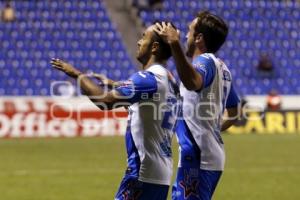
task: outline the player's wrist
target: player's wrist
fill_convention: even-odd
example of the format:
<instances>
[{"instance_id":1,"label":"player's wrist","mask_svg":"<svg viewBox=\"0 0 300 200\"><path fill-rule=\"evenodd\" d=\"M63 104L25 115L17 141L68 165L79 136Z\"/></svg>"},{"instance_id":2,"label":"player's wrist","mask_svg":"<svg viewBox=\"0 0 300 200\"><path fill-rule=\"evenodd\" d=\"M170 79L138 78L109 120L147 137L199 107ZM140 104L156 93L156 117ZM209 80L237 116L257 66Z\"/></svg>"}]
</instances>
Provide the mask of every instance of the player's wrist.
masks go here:
<instances>
[{"instance_id":1,"label":"player's wrist","mask_svg":"<svg viewBox=\"0 0 300 200\"><path fill-rule=\"evenodd\" d=\"M75 73L74 71L74 78L78 78L84 74L80 71L76 71Z\"/></svg>"},{"instance_id":2,"label":"player's wrist","mask_svg":"<svg viewBox=\"0 0 300 200\"><path fill-rule=\"evenodd\" d=\"M179 39L177 38L173 38L169 40L168 41L168 42L170 45L174 44L178 44L179 43Z\"/></svg>"},{"instance_id":3,"label":"player's wrist","mask_svg":"<svg viewBox=\"0 0 300 200\"><path fill-rule=\"evenodd\" d=\"M180 41L178 40L171 40L169 41L168 42L169 46L170 44L171 49L174 48L178 48L176 47L180 46Z\"/></svg>"}]
</instances>

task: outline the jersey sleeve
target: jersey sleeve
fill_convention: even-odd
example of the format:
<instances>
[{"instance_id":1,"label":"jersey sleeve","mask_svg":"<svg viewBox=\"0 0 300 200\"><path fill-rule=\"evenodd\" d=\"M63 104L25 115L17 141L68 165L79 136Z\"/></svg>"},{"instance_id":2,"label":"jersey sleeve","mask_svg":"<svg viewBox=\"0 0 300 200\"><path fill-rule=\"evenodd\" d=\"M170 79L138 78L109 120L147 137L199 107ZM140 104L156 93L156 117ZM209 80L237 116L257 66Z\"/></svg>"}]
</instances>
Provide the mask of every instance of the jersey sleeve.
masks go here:
<instances>
[{"instance_id":1,"label":"jersey sleeve","mask_svg":"<svg viewBox=\"0 0 300 200\"><path fill-rule=\"evenodd\" d=\"M239 104L240 100L232 84L231 85L230 89L226 103L226 108L230 108L235 107Z\"/></svg>"},{"instance_id":2,"label":"jersey sleeve","mask_svg":"<svg viewBox=\"0 0 300 200\"><path fill-rule=\"evenodd\" d=\"M216 71L216 67L214 62L213 59L205 56L200 56L193 61L193 65L198 73L201 75L204 83L202 88L205 88L211 85L215 76Z\"/></svg>"},{"instance_id":3,"label":"jersey sleeve","mask_svg":"<svg viewBox=\"0 0 300 200\"><path fill-rule=\"evenodd\" d=\"M144 100L150 99L153 95L153 94L157 92L157 82L153 73L146 71L144 72L138 72L132 75L129 80L122 82L121 82L119 87L115 88L115 90L119 92L122 97L127 101L131 103L135 103Z\"/></svg>"}]
</instances>

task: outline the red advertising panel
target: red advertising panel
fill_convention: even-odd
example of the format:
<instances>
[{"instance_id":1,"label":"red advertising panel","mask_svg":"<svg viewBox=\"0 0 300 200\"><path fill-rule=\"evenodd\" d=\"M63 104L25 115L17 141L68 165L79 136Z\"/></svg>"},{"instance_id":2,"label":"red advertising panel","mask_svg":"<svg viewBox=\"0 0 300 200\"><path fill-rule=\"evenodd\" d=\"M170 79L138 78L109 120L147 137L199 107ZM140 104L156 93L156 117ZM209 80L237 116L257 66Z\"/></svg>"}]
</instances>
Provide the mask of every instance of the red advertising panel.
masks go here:
<instances>
[{"instance_id":1,"label":"red advertising panel","mask_svg":"<svg viewBox=\"0 0 300 200\"><path fill-rule=\"evenodd\" d=\"M2 99L0 109L0 138L19 138L42 137L68 137L85 136L89 137L93 136L112 135L121 135L125 132L127 124L127 114L126 110L110 111L102 111L87 100L75 99L69 100L45 98L40 98L36 98Z\"/></svg>"}]
</instances>

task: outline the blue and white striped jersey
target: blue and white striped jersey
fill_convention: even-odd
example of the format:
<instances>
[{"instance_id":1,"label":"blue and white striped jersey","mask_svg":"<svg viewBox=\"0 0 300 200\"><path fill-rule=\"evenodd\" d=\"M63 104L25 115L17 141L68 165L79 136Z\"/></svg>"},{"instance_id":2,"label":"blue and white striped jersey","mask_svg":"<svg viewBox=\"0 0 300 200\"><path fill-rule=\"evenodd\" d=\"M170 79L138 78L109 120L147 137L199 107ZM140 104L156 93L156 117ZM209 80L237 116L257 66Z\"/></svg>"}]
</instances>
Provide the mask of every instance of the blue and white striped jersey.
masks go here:
<instances>
[{"instance_id":1,"label":"blue and white striped jersey","mask_svg":"<svg viewBox=\"0 0 300 200\"><path fill-rule=\"evenodd\" d=\"M132 75L130 79L116 89L120 94L128 98L128 101L133 104L128 109L129 113L128 120L128 124L126 132L126 143L128 158L128 165L127 174L138 177L140 181L156 184L170 185L172 173L172 163L171 140L173 134L173 130L176 122L176 96L174 90L174 82L173 78L170 78L170 73L161 65L156 64L149 67L147 70L138 72Z\"/></svg>"},{"instance_id":2,"label":"blue and white striped jersey","mask_svg":"<svg viewBox=\"0 0 300 200\"><path fill-rule=\"evenodd\" d=\"M193 61L193 65L197 71L202 76L204 83L200 91L189 91L181 84L180 89L180 93L183 98L183 104L182 113L185 125L188 127L188 133L180 129L181 125L177 130L177 136L180 146L181 156L183 155L186 157L180 159L179 166L184 165L186 159L191 159L191 156L198 159L200 163L200 168L206 170L224 170L225 159L224 146L220 133L222 118L225 108L235 107L239 103L239 99L232 85L232 79L231 74L228 68L220 59L216 58L213 54L206 53L196 57Z\"/></svg>"}]
</instances>

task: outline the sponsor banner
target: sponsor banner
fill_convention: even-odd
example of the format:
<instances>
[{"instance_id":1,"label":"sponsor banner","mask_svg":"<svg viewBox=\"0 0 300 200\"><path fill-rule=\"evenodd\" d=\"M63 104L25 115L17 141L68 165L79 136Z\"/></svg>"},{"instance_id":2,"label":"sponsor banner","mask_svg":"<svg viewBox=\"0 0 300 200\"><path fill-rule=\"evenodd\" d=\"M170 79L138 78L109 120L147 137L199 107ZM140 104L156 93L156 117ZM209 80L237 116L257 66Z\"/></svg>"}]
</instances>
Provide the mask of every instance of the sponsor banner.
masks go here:
<instances>
[{"instance_id":1,"label":"sponsor banner","mask_svg":"<svg viewBox=\"0 0 300 200\"><path fill-rule=\"evenodd\" d=\"M0 100L0 138L23 138L46 137L86 137L101 136L124 135L127 124L127 111L122 109L111 111L102 111L98 108L85 97L63 98L37 97L2 97ZM231 134L249 134L253 133L260 134L300 134L300 110L286 110L284 111L267 111L263 112L253 111L247 111L242 120L235 126L232 127L227 131Z\"/></svg>"},{"instance_id":2,"label":"sponsor banner","mask_svg":"<svg viewBox=\"0 0 300 200\"><path fill-rule=\"evenodd\" d=\"M232 127L227 131L231 134L249 134L253 133L258 134L300 134L300 110L286 110L282 111L276 111L254 112L247 112L247 115L235 126Z\"/></svg>"},{"instance_id":3,"label":"sponsor banner","mask_svg":"<svg viewBox=\"0 0 300 200\"><path fill-rule=\"evenodd\" d=\"M108 111L102 111L95 106L86 98L60 99L37 97L35 98L2 98L0 101L0 138L22 138L45 137L67 137L86 136L84 137L111 135L123 135L125 132L127 124L127 114L126 110Z\"/></svg>"}]
</instances>

